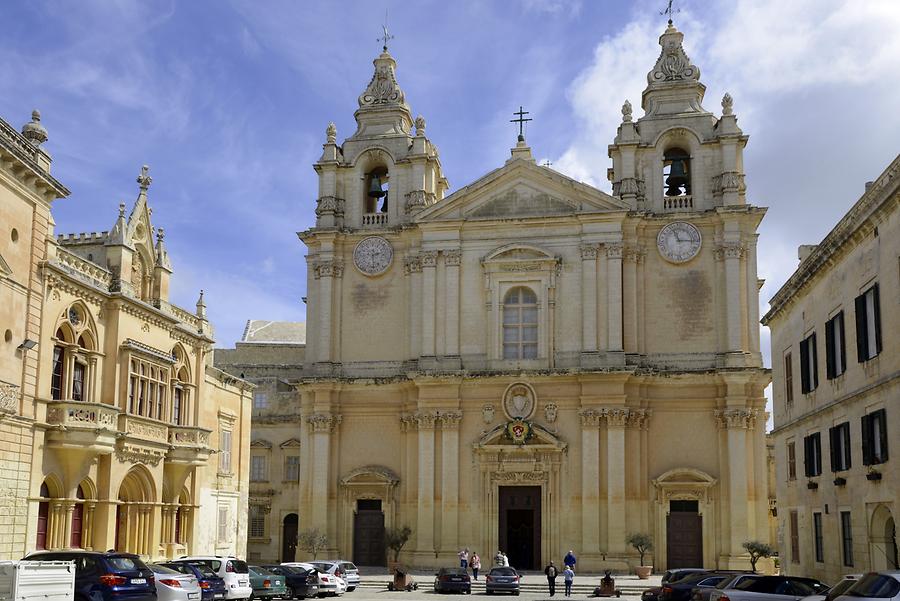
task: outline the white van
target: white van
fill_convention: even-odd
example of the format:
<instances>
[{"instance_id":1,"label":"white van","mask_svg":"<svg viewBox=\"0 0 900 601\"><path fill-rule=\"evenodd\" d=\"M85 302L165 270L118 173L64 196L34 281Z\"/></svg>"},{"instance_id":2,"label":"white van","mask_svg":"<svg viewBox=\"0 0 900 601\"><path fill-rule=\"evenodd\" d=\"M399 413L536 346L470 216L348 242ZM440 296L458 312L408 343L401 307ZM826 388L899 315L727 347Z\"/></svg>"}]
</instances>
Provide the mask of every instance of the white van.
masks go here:
<instances>
[{"instance_id":1,"label":"white van","mask_svg":"<svg viewBox=\"0 0 900 601\"><path fill-rule=\"evenodd\" d=\"M254 592L250 583L249 569L247 563L232 556L186 556L171 561L177 563L202 563L214 571L218 576L224 580L227 589L226 600L248 600Z\"/></svg>"}]
</instances>

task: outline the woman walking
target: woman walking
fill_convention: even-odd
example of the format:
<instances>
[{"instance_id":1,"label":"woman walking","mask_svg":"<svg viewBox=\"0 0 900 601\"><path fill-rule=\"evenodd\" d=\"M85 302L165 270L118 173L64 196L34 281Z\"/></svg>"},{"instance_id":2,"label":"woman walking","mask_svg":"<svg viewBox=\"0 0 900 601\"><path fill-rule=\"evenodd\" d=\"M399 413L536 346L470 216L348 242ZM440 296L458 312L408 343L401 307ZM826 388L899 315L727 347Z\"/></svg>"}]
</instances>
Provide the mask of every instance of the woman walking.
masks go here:
<instances>
[{"instance_id":1,"label":"woman walking","mask_svg":"<svg viewBox=\"0 0 900 601\"><path fill-rule=\"evenodd\" d=\"M470 562L473 574L473 580L478 580L478 573L481 568L481 563L480 558L477 553L473 551Z\"/></svg>"},{"instance_id":2,"label":"woman walking","mask_svg":"<svg viewBox=\"0 0 900 601\"><path fill-rule=\"evenodd\" d=\"M567 565L563 573L564 577L565 591L565 596L567 597L571 596L571 592L574 578L575 574L571 565Z\"/></svg>"}]
</instances>

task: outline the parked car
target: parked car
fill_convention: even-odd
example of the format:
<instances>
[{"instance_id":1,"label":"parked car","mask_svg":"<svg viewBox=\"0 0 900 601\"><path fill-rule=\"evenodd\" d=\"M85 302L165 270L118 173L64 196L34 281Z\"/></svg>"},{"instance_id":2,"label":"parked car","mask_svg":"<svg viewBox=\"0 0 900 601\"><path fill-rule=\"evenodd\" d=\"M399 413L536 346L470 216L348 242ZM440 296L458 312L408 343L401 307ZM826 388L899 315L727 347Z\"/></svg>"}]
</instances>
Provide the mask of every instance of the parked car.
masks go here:
<instances>
[{"instance_id":1,"label":"parked car","mask_svg":"<svg viewBox=\"0 0 900 601\"><path fill-rule=\"evenodd\" d=\"M711 571L703 568L677 568L675 569L667 570L663 575L661 579L661 584L663 585L669 582L673 582L695 573L706 572Z\"/></svg>"},{"instance_id":2,"label":"parked car","mask_svg":"<svg viewBox=\"0 0 900 601\"><path fill-rule=\"evenodd\" d=\"M814 579L789 576L770 576L755 574L740 574L730 579L726 579L713 590L710 595L710 601L796 601L800 598L819 593L828 588L826 585Z\"/></svg>"},{"instance_id":3,"label":"parked car","mask_svg":"<svg viewBox=\"0 0 900 601\"><path fill-rule=\"evenodd\" d=\"M247 600L252 596L253 592L250 582L248 565L243 561L231 556L185 556L173 561L180 563L184 562L205 564L209 567L221 578L225 581L226 589L226 600L238 599Z\"/></svg>"},{"instance_id":4,"label":"parked car","mask_svg":"<svg viewBox=\"0 0 900 601\"><path fill-rule=\"evenodd\" d=\"M253 589L253 599L269 599L286 597L288 594L287 580L285 576L277 574L258 566L250 565L249 571L251 586Z\"/></svg>"},{"instance_id":5,"label":"parked car","mask_svg":"<svg viewBox=\"0 0 900 601\"><path fill-rule=\"evenodd\" d=\"M310 563L302 562L287 562L280 565L303 568L305 570L313 570L317 573L318 579L318 591L317 596L322 597L331 595L338 596L343 594L346 590L346 582L341 578L333 574L330 574L318 568Z\"/></svg>"},{"instance_id":6,"label":"parked car","mask_svg":"<svg viewBox=\"0 0 900 601\"><path fill-rule=\"evenodd\" d=\"M189 574L196 577L201 590L201 601L211 601L224 600L228 591L224 580L217 575L207 564L200 562L195 563L189 562L169 562L158 564L184 574Z\"/></svg>"},{"instance_id":7,"label":"parked car","mask_svg":"<svg viewBox=\"0 0 900 601\"><path fill-rule=\"evenodd\" d=\"M134 554L110 552L106 553L77 550L69 551L42 551L32 553L26 556L25 560L46 561L56 560L65 561L73 561L75 565L75 596L93 601L156 601L157 597L154 573Z\"/></svg>"},{"instance_id":8,"label":"parked car","mask_svg":"<svg viewBox=\"0 0 900 601\"><path fill-rule=\"evenodd\" d=\"M486 594L490 595L496 592L509 592L517 596L520 594L521 575L512 567L493 567L486 575Z\"/></svg>"},{"instance_id":9,"label":"parked car","mask_svg":"<svg viewBox=\"0 0 900 601\"><path fill-rule=\"evenodd\" d=\"M158 564L148 563L147 565L155 576L157 597L158 601L201 601L201 589L197 578L193 575L183 573Z\"/></svg>"},{"instance_id":10,"label":"parked car","mask_svg":"<svg viewBox=\"0 0 900 601\"><path fill-rule=\"evenodd\" d=\"M900 571L888 571L884 572L873 572L864 575L841 596L837 597L835 601L900 601Z\"/></svg>"},{"instance_id":11,"label":"parked car","mask_svg":"<svg viewBox=\"0 0 900 601\"><path fill-rule=\"evenodd\" d=\"M687 574L676 580L663 584L661 592L659 596L659 601L690 601L693 597L693 592L695 588L700 589L705 587L710 589L714 588L723 581L727 579L732 579L737 573L711 572L693 572Z\"/></svg>"},{"instance_id":12,"label":"parked car","mask_svg":"<svg viewBox=\"0 0 900 601\"><path fill-rule=\"evenodd\" d=\"M661 585L657 587L651 587L644 590L641 594L641 601L657 601L662 588Z\"/></svg>"},{"instance_id":13,"label":"parked car","mask_svg":"<svg viewBox=\"0 0 900 601\"><path fill-rule=\"evenodd\" d=\"M284 576L286 585L289 591L289 596L300 599L319 596L321 590L319 586L319 571L312 567L306 568L295 565L284 564L280 565L267 564L260 567L277 575Z\"/></svg>"},{"instance_id":14,"label":"parked car","mask_svg":"<svg viewBox=\"0 0 900 601\"><path fill-rule=\"evenodd\" d=\"M848 589L856 583L862 576L862 574L847 574L832 587L824 591L820 591L821 594L809 595L800 601L833 601L838 597L846 593Z\"/></svg>"},{"instance_id":15,"label":"parked car","mask_svg":"<svg viewBox=\"0 0 900 601\"><path fill-rule=\"evenodd\" d=\"M351 592L358 587L360 580L359 572L357 566L351 562L346 560L327 560L325 561L313 561L311 563L323 571L337 576L341 578L346 582L347 592Z\"/></svg>"},{"instance_id":16,"label":"parked car","mask_svg":"<svg viewBox=\"0 0 900 601\"><path fill-rule=\"evenodd\" d=\"M467 569L458 567L451 568L441 568L435 576L434 589L435 593L454 592L461 592L467 594L471 594L471 580Z\"/></svg>"},{"instance_id":17,"label":"parked car","mask_svg":"<svg viewBox=\"0 0 900 601\"><path fill-rule=\"evenodd\" d=\"M752 574L752 572L740 571L712 571L707 574L711 575L722 576L722 579L713 583L705 582L703 586L693 586L690 597L691 601L709 601L712 591L726 579L733 579L734 576L742 574Z\"/></svg>"}]
</instances>

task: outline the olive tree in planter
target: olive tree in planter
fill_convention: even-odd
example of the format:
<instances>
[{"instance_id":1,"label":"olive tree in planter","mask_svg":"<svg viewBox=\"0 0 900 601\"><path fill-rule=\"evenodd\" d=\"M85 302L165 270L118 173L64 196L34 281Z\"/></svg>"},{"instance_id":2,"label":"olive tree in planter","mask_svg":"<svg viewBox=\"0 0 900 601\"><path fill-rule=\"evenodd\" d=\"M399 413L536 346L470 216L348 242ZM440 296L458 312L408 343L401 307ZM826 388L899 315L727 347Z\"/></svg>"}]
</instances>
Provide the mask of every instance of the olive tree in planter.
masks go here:
<instances>
[{"instance_id":1,"label":"olive tree in planter","mask_svg":"<svg viewBox=\"0 0 900 601\"><path fill-rule=\"evenodd\" d=\"M652 537L646 533L634 533L627 536L626 542L638 552L640 557L640 565L635 568L636 573L640 579L648 579L652 569L652 565L648 566L644 565L645 554L653 550L653 544Z\"/></svg>"},{"instance_id":2,"label":"olive tree in planter","mask_svg":"<svg viewBox=\"0 0 900 601\"><path fill-rule=\"evenodd\" d=\"M327 535L316 528L312 528L300 532L297 536L297 545L301 548L312 554L312 559L315 560L318 553L326 547L328 543Z\"/></svg>"},{"instance_id":3,"label":"olive tree in planter","mask_svg":"<svg viewBox=\"0 0 900 601\"><path fill-rule=\"evenodd\" d=\"M408 525L404 525L399 527L391 527L385 531L385 546L392 551L392 559L389 563L388 567L391 572L399 565L399 556L400 552L404 546L410 539L412 531Z\"/></svg>"},{"instance_id":4,"label":"olive tree in planter","mask_svg":"<svg viewBox=\"0 0 900 601\"><path fill-rule=\"evenodd\" d=\"M750 555L751 568L754 573L757 571L756 568L757 563L760 558L770 558L775 552L775 548L768 544L757 541L746 541L742 546Z\"/></svg>"}]
</instances>

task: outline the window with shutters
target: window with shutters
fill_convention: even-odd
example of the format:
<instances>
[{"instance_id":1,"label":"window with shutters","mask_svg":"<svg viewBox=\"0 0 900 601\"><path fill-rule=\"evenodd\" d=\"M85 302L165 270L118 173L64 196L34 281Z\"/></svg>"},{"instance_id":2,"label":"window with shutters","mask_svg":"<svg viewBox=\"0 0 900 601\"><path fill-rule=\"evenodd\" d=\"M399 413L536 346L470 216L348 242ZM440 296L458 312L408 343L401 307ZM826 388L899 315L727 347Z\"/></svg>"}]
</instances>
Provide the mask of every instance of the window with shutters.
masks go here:
<instances>
[{"instance_id":1,"label":"window with shutters","mask_svg":"<svg viewBox=\"0 0 900 601\"><path fill-rule=\"evenodd\" d=\"M290 455L285 457L284 466L284 481L291 482L299 482L300 464L300 457L295 455Z\"/></svg>"},{"instance_id":2,"label":"window with shutters","mask_svg":"<svg viewBox=\"0 0 900 601\"><path fill-rule=\"evenodd\" d=\"M826 323L826 370L828 379L833 379L838 377L846 371L846 360L844 336L844 316L843 311L841 311Z\"/></svg>"},{"instance_id":3,"label":"window with shutters","mask_svg":"<svg viewBox=\"0 0 900 601\"><path fill-rule=\"evenodd\" d=\"M792 353L789 352L784 355L785 393L785 403L793 403L793 376Z\"/></svg>"},{"instance_id":4,"label":"window with shutters","mask_svg":"<svg viewBox=\"0 0 900 601\"><path fill-rule=\"evenodd\" d=\"M263 482L268 480L267 475L266 457L262 455L251 455L250 474L250 481L255 482Z\"/></svg>"},{"instance_id":5,"label":"window with shutters","mask_svg":"<svg viewBox=\"0 0 900 601\"><path fill-rule=\"evenodd\" d=\"M818 432L804 437L804 453L805 475L808 477L814 477L820 475L822 470L821 463L821 436Z\"/></svg>"},{"instance_id":6,"label":"window with shutters","mask_svg":"<svg viewBox=\"0 0 900 601\"><path fill-rule=\"evenodd\" d=\"M787 443L787 455L788 477L789 480L796 480L796 455L795 442L791 441Z\"/></svg>"},{"instance_id":7,"label":"window with shutters","mask_svg":"<svg viewBox=\"0 0 900 601\"><path fill-rule=\"evenodd\" d=\"M530 289L526 287L517 287L512 289L506 294L503 306L503 359L536 359L538 342L538 300L536 294Z\"/></svg>"},{"instance_id":8,"label":"window with shutters","mask_svg":"<svg viewBox=\"0 0 900 601\"><path fill-rule=\"evenodd\" d=\"M813 515L813 527L814 545L815 561L818 563L824 563L823 527L822 520L822 514L816 511Z\"/></svg>"},{"instance_id":9,"label":"window with shutters","mask_svg":"<svg viewBox=\"0 0 900 601\"><path fill-rule=\"evenodd\" d=\"M801 381L801 390L803 394L807 394L816 389L818 385L817 362L816 333L813 333L800 343Z\"/></svg>"},{"instance_id":10,"label":"window with shutters","mask_svg":"<svg viewBox=\"0 0 900 601\"><path fill-rule=\"evenodd\" d=\"M843 565L846 567L851 567L854 565L853 554L852 526L851 512L847 511L841 511L840 515L842 546Z\"/></svg>"},{"instance_id":11,"label":"window with shutters","mask_svg":"<svg viewBox=\"0 0 900 601\"><path fill-rule=\"evenodd\" d=\"M265 524L266 526L265 513L263 507L256 505L251 505L249 509L248 528L248 536L251 538L261 538L265 537Z\"/></svg>"},{"instance_id":12,"label":"window with shutters","mask_svg":"<svg viewBox=\"0 0 900 601\"><path fill-rule=\"evenodd\" d=\"M232 453L232 432L228 430L220 430L220 437L219 462L219 473L224 474L232 474L232 469L231 455Z\"/></svg>"},{"instance_id":13,"label":"window with shutters","mask_svg":"<svg viewBox=\"0 0 900 601\"><path fill-rule=\"evenodd\" d=\"M850 425L848 421L830 428L829 433L831 457L831 468L833 472L838 472L850 469L851 465L850 430Z\"/></svg>"},{"instance_id":14,"label":"window with shutters","mask_svg":"<svg viewBox=\"0 0 900 601\"><path fill-rule=\"evenodd\" d=\"M872 465L884 463L888 460L888 447L887 430L886 409L880 409L862 417L861 421L862 439L863 461L863 465Z\"/></svg>"},{"instance_id":15,"label":"window with shutters","mask_svg":"<svg viewBox=\"0 0 900 601\"><path fill-rule=\"evenodd\" d=\"M217 535L217 540L220 542L227 542L228 538L228 517L229 512L227 506L222 506L218 508Z\"/></svg>"},{"instance_id":16,"label":"window with shutters","mask_svg":"<svg viewBox=\"0 0 900 601\"><path fill-rule=\"evenodd\" d=\"M877 283L855 299L855 313L857 344L858 361L863 362L871 359L878 355L882 349L880 314L879 288Z\"/></svg>"},{"instance_id":17,"label":"window with shutters","mask_svg":"<svg viewBox=\"0 0 900 601\"><path fill-rule=\"evenodd\" d=\"M790 539L791 559L792 563L800 563L799 525L798 518L798 514L796 510L792 510L789 514L789 533Z\"/></svg>"}]
</instances>

